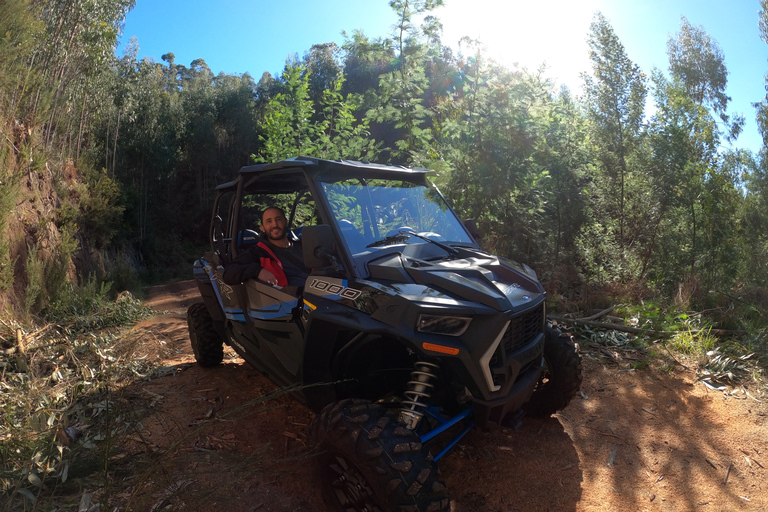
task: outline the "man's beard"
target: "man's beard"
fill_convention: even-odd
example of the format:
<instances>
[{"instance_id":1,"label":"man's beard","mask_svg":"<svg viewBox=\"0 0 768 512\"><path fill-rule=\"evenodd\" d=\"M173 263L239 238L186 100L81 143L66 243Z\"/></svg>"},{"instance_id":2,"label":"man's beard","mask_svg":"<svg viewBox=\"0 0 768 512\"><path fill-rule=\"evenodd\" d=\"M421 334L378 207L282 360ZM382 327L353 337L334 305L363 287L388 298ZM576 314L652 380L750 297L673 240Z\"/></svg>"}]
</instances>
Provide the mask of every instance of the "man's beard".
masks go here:
<instances>
[{"instance_id":1,"label":"man's beard","mask_svg":"<svg viewBox=\"0 0 768 512\"><path fill-rule=\"evenodd\" d=\"M272 228L274 229L270 229L267 233L267 237L271 240L280 240L284 238L285 236L285 231L279 228ZM273 231L277 233L277 235L273 235Z\"/></svg>"}]
</instances>

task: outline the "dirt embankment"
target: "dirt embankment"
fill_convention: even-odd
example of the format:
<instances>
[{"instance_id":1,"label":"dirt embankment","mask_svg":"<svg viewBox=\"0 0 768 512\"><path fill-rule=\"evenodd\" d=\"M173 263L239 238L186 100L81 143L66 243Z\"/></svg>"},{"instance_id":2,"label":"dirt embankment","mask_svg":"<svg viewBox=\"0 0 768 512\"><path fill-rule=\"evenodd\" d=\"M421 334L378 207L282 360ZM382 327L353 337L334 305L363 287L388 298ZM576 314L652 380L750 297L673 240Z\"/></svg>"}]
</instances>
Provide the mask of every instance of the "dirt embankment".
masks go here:
<instances>
[{"instance_id":1,"label":"dirt embankment","mask_svg":"<svg viewBox=\"0 0 768 512\"><path fill-rule=\"evenodd\" d=\"M585 349L583 355L585 378L582 393L562 413L546 419L525 418L521 429L489 433L472 432L439 463L456 512L566 511L701 511L768 510L768 407L743 393L715 392L695 382L695 376L681 368L674 376L649 370L632 370L621 354L609 358L600 350ZM156 510L166 507L189 511L324 511L303 439L313 414L288 396L281 396L270 382L230 352L221 366L206 370L194 364L187 336L185 308L199 299L193 281L150 289L149 304L163 314L135 327L149 356L165 358L166 376L135 383L127 392L151 409L128 447L136 468L128 490L117 497L133 510Z\"/></svg>"}]
</instances>

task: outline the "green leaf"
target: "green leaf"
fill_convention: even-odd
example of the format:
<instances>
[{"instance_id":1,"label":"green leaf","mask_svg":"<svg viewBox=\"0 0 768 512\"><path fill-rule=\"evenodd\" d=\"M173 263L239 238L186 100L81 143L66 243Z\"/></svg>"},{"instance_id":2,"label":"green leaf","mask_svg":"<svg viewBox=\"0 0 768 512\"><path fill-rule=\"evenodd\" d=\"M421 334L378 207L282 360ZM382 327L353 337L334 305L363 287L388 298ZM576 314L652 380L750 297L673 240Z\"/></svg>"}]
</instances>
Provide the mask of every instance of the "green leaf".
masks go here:
<instances>
[{"instance_id":1,"label":"green leaf","mask_svg":"<svg viewBox=\"0 0 768 512\"><path fill-rule=\"evenodd\" d=\"M42 487L42 481L36 474L32 473L31 472L28 476L28 480L29 482L37 487Z\"/></svg>"},{"instance_id":2,"label":"green leaf","mask_svg":"<svg viewBox=\"0 0 768 512\"><path fill-rule=\"evenodd\" d=\"M17 489L17 492L22 495L33 503L37 502L36 501L36 497L27 489L22 489Z\"/></svg>"}]
</instances>

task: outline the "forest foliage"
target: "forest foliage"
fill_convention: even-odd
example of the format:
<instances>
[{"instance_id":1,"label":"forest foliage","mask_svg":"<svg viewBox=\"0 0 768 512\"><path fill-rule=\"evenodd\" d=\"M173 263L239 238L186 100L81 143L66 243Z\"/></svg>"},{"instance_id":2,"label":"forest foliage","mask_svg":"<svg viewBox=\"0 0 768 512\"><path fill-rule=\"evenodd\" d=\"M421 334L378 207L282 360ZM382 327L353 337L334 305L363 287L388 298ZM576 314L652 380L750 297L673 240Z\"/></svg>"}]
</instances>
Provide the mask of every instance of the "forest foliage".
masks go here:
<instances>
[{"instance_id":1,"label":"forest foliage","mask_svg":"<svg viewBox=\"0 0 768 512\"><path fill-rule=\"evenodd\" d=\"M15 497L0 506L9 511L18 503L41 510L44 494L78 495L80 510L89 496L76 481L98 464L102 503L110 502L113 439L137 431L141 423L131 404L121 408L115 391L130 379L153 376L151 363L134 354L135 336L121 337L112 330L150 314L140 301L121 291L138 288L140 281L191 276L192 263L206 246L214 188L232 179L240 166L301 155L422 166L436 171L433 180L463 218L476 218L485 249L535 267L554 303L563 308L598 288L646 300L614 308L641 332L678 331L671 348L679 353L705 355L704 376L729 382L751 371L741 364L755 354L764 368L768 361L765 312L768 301L768 95L754 110L765 146L756 154L737 147L744 118L728 109L726 56L707 31L682 19L679 32L669 37L667 69L642 70L631 58L607 18L597 12L587 34L591 69L583 75L583 92L574 93L529 70L505 67L487 57L481 44L465 37L457 49L442 42L440 23L433 13L443 0L390 0L394 31L376 38L357 31L346 34L342 46L321 41L286 62L280 73L214 74L202 57L184 65L170 51L158 62L138 58L138 41L130 41L121 57L115 54L123 23L135 0L1 0L0 5L0 383L0 490ZM629 338L615 329L597 333L585 327L583 340L624 347ZM768 0L760 0L762 9L755 21L768 45ZM713 326L747 333L736 343L715 338ZM25 326L42 317L32 331Z\"/></svg>"},{"instance_id":2,"label":"forest foliage","mask_svg":"<svg viewBox=\"0 0 768 512\"><path fill-rule=\"evenodd\" d=\"M464 218L477 218L486 248L535 267L552 291L569 293L591 284L638 283L659 294L704 297L713 290L738 296L768 287L768 185L766 153L737 149L743 117L728 110L726 58L715 39L683 18L679 32L669 37L667 69L641 70L628 54L607 18L597 12L587 35L592 69L583 75L584 93L575 94L531 70L505 67L486 57L483 46L465 37L456 50L441 41L441 24L432 12L443 0L392 0L393 33L375 38L358 31L346 34L342 45L321 42L288 60L279 74L214 74L202 58L181 65L170 51L158 62L138 58L138 41L130 41L122 57L114 54L124 19L134 0L7 0L0 5L0 227L7 232L0 243L0 289L8 291L17 283L16 295L38 294L21 302L33 314L52 304L63 286L45 291L45 279L22 279L18 275L34 270L35 233L9 233L11 212L23 201L24 180L34 173L50 176L60 200L49 220L57 226L60 257L73 259L82 280L93 274L123 289L146 277L160 278L183 274L206 241L214 186L232 179L239 166L300 155L365 160L427 167L436 171L434 180ZM768 142L768 97L752 112ZM765 9L755 20L767 41Z\"/></svg>"}]
</instances>

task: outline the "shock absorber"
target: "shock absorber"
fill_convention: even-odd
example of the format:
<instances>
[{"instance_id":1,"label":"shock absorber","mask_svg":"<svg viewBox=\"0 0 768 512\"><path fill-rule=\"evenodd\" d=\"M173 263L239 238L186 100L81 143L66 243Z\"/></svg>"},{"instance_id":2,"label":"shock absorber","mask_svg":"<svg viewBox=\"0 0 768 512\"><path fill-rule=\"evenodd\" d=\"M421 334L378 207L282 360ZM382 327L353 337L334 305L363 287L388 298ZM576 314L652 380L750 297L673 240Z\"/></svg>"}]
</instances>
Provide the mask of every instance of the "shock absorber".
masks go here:
<instances>
[{"instance_id":1,"label":"shock absorber","mask_svg":"<svg viewBox=\"0 0 768 512\"><path fill-rule=\"evenodd\" d=\"M409 389L404 392L405 398L402 403L404 407L400 411L400 420L405 423L406 427L412 430L416 428L424 414L423 410L427 407L426 401L431 395L431 391L435 385L430 381L437 378L436 372L439 368L439 365L429 362L421 361L416 363L414 371L411 372L411 379L408 383Z\"/></svg>"}]
</instances>

